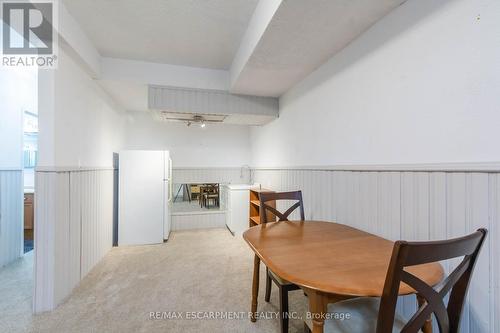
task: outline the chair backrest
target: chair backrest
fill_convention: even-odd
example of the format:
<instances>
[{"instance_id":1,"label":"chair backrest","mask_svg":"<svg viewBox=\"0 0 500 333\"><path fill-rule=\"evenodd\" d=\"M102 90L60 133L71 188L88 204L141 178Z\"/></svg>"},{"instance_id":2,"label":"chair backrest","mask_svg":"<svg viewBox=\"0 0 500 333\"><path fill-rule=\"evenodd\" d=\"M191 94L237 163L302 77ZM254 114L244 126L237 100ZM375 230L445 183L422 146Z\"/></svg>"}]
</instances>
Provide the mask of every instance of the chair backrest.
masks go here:
<instances>
[{"instance_id":1,"label":"chair backrest","mask_svg":"<svg viewBox=\"0 0 500 333\"><path fill-rule=\"evenodd\" d=\"M298 208L300 209L300 219L305 220L304 208L303 206L302 193L299 189L299 191L287 192L263 192L259 193L260 207L260 215L261 223L275 222L276 218L280 221L288 221L288 218L293 211ZM275 203L275 201L286 200L297 201L283 213L279 211L274 207L267 203L271 202ZM274 221L270 221L270 216L274 216Z\"/></svg>"},{"instance_id":2,"label":"chair backrest","mask_svg":"<svg viewBox=\"0 0 500 333\"><path fill-rule=\"evenodd\" d=\"M219 188L218 184L213 184L209 183L211 184L205 184L201 186L201 189L202 193L206 193L211 194L217 193L219 192Z\"/></svg>"},{"instance_id":3,"label":"chair backrest","mask_svg":"<svg viewBox=\"0 0 500 333\"><path fill-rule=\"evenodd\" d=\"M383 333L392 332L399 287L402 282L413 288L424 300L417 311L400 331L406 333L417 332L422 328L429 317L434 314L441 333L458 332L461 315L469 284L476 261L487 234L487 229L480 229L467 236L454 239L440 241L416 242L397 241L394 246L381 300L377 324L377 333ZM404 270L405 267L441 261L459 257L464 257L459 265L442 281L434 287L428 285L417 277ZM450 297L446 307L443 298L450 292Z\"/></svg>"}]
</instances>

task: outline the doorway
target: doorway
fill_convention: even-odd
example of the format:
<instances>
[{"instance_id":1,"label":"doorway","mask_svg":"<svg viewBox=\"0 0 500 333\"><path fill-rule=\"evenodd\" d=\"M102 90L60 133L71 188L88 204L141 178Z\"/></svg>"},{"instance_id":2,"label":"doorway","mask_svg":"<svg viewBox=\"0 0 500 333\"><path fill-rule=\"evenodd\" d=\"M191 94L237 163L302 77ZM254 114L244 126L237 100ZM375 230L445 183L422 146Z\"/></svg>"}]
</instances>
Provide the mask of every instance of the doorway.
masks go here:
<instances>
[{"instance_id":1,"label":"doorway","mask_svg":"<svg viewBox=\"0 0 500 333\"><path fill-rule=\"evenodd\" d=\"M23 115L23 169L24 175L23 179L24 199L24 221L23 225L24 243L24 253L26 253L33 250L34 244L34 230L35 226L34 213L35 179L35 169L38 159L38 113L36 109L29 110L24 110Z\"/></svg>"},{"instance_id":2,"label":"doorway","mask_svg":"<svg viewBox=\"0 0 500 333\"><path fill-rule=\"evenodd\" d=\"M36 226L34 217L35 171L38 155L38 70L26 68L0 68L0 136L0 308L3 315L2 322L10 330L19 331L32 320L32 303L34 275L33 270L33 245L34 231ZM25 196L28 191L31 198Z\"/></svg>"}]
</instances>

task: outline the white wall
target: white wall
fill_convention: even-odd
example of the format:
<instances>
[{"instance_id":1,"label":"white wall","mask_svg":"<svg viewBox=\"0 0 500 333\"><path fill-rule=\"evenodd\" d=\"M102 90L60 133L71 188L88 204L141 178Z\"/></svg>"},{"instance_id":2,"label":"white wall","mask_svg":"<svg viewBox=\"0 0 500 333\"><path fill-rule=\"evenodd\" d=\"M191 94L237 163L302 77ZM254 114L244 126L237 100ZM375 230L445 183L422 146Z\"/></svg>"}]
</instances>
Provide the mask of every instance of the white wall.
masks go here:
<instances>
[{"instance_id":1,"label":"white wall","mask_svg":"<svg viewBox=\"0 0 500 333\"><path fill-rule=\"evenodd\" d=\"M125 148L130 149L148 149L169 150L172 158L174 167L239 167L250 164L250 128L247 126L208 124L203 128L195 124L188 127L184 123L160 122L154 120L150 113L136 112L130 112L128 118L126 130L126 141Z\"/></svg>"},{"instance_id":2,"label":"white wall","mask_svg":"<svg viewBox=\"0 0 500 333\"><path fill-rule=\"evenodd\" d=\"M280 118L265 126L252 130L252 148L253 166L311 166L345 164L369 164L471 162L499 161L500 119L499 107L500 103L500 2L496 0L409 0L376 24L372 28L280 98Z\"/></svg>"},{"instance_id":3,"label":"white wall","mask_svg":"<svg viewBox=\"0 0 500 333\"><path fill-rule=\"evenodd\" d=\"M462 332L500 332L499 285L498 172L398 172L385 165L442 164L490 162L500 162L500 116L500 2L496 0L409 0L386 17L280 98L280 118L251 132L253 166L277 167L256 169L254 181L276 190L303 190L306 218L339 222L393 239L440 239L460 236L486 226L490 233L477 265L464 310ZM412 299L401 302L402 311L408 314L416 307ZM364 165L380 165L369 172L361 171ZM350 165L343 171L328 170L330 165L340 169L343 165ZM311 170L302 166L323 166L323 170Z\"/></svg>"},{"instance_id":4,"label":"white wall","mask_svg":"<svg viewBox=\"0 0 500 333\"><path fill-rule=\"evenodd\" d=\"M39 114L40 140L40 167L113 167L113 152L118 152L123 146L125 117L123 112L95 81L62 49L59 56L59 68L54 71L41 73L40 91L44 93L40 106ZM53 97L51 101L44 100Z\"/></svg>"},{"instance_id":5,"label":"white wall","mask_svg":"<svg viewBox=\"0 0 500 333\"><path fill-rule=\"evenodd\" d=\"M115 105L99 86L65 50L60 49L58 69L54 71L40 71L39 80L40 87L39 116L40 138L39 142L40 160L36 174L35 217L35 263L34 312L40 312L53 309L68 296L77 284L109 250L112 246L114 184L113 153L121 150L123 146L125 118L123 111Z\"/></svg>"}]
</instances>

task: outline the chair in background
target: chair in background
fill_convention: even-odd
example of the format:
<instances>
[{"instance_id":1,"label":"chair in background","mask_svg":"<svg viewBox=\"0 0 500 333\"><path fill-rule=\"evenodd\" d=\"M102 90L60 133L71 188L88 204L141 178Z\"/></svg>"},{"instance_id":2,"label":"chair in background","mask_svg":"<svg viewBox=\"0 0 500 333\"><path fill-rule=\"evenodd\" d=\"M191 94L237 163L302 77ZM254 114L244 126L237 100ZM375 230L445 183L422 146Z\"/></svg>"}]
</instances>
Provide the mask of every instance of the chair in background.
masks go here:
<instances>
[{"instance_id":1,"label":"chair in background","mask_svg":"<svg viewBox=\"0 0 500 333\"><path fill-rule=\"evenodd\" d=\"M300 220L305 220L304 208L301 191L295 191L291 192L262 192L259 194L260 206L260 222L264 223L280 221L288 221L288 217L297 209L299 209L300 216ZM299 289L299 287L281 278L266 267L266 286L265 301L269 302L271 293L272 281L278 286L279 292L279 301L280 323L281 332L288 332L288 292ZM285 201L296 201L283 213L274 208L274 203ZM266 203L273 202L273 206Z\"/></svg>"},{"instance_id":2,"label":"chair in background","mask_svg":"<svg viewBox=\"0 0 500 333\"><path fill-rule=\"evenodd\" d=\"M200 193L200 185L198 184L190 184L190 188L191 198L192 200L196 200L199 201Z\"/></svg>"},{"instance_id":3,"label":"chair in background","mask_svg":"<svg viewBox=\"0 0 500 333\"><path fill-rule=\"evenodd\" d=\"M200 184L199 187L199 192L198 201L201 208L205 207L204 206L204 195L206 188L207 185L205 184Z\"/></svg>"},{"instance_id":4,"label":"chair in background","mask_svg":"<svg viewBox=\"0 0 500 333\"><path fill-rule=\"evenodd\" d=\"M206 208L210 208L212 202L214 207L219 207L219 184L210 184L208 188L208 190L205 194L206 198L205 197L206 203Z\"/></svg>"},{"instance_id":5,"label":"chair in background","mask_svg":"<svg viewBox=\"0 0 500 333\"><path fill-rule=\"evenodd\" d=\"M366 332L387 333L396 332L415 333L421 330L428 332L432 331L431 315L434 314L441 333L454 333L458 332L462 312L469 285L476 261L487 234L487 229L480 229L467 236L450 240L423 242L415 242L397 241L394 245L381 299L375 298L363 297L351 299L328 305L328 313L350 313L352 317L348 320L326 320L324 326L324 332ZM405 267L440 261L459 257L464 257L460 263L442 282L433 287L428 285L417 277L408 272ZM398 297L398 291L401 283L407 284L417 292L417 297L421 299L418 310L407 322L402 318L396 315L396 305ZM449 293L449 300L446 306L443 299ZM306 326L306 330L310 331L310 326Z\"/></svg>"},{"instance_id":6,"label":"chair in background","mask_svg":"<svg viewBox=\"0 0 500 333\"><path fill-rule=\"evenodd\" d=\"M210 207L210 203L213 203L213 205L218 207L220 205L220 201L219 184L206 184L201 187L200 194L200 203L201 207L205 207L208 208Z\"/></svg>"}]
</instances>

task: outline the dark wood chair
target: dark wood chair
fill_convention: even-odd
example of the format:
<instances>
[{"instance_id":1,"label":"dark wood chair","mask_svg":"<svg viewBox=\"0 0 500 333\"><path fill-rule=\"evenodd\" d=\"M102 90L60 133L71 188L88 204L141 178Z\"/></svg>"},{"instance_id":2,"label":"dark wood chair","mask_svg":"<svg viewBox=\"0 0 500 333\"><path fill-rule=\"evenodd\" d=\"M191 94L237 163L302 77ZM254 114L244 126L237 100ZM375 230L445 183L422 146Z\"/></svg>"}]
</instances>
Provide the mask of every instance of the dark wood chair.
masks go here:
<instances>
[{"instance_id":1,"label":"dark wood chair","mask_svg":"<svg viewBox=\"0 0 500 333\"><path fill-rule=\"evenodd\" d=\"M219 206L220 204L220 197L219 184L204 184L200 186L200 194L199 201L200 207L204 207L209 208L210 206L210 202L212 202L214 206Z\"/></svg>"},{"instance_id":2,"label":"dark wood chair","mask_svg":"<svg viewBox=\"0 0 500 333\"><path fill-rule=\"evenodd\" d=\"M292 192L263 192L259 194L260 206L260 222L264 223L280 221L288 221L288 217L297 209L299 209L300 215L300 220L305 220L304 208L301 191L296 191ZM281 278L266 267L266 284L265 301L269 303L271 294L272 280L278 287L279 293L280 330L284 333L288 332L288 292L299 289L299 287ZM295 201L290 208L289 208L283 213L273 207L276 202L284 200ZM273 206L269 205L268 202L272 202Z\"/></svg>"},{"instance_id":3,"label":"dark wood chair","mask_svg":"<svg viewBox=\"0 0 500 333\"><path fill-rule=\"evenodd\" d=\"M205 203L205 193L207 190L207 186L206 184L202 184L200 185L199 186L199 194L198 201L201 208L203 208Z\"/></svg>"},{"instance_id":4,"label":"dark wood chair","mask_svg":"<svg viewBox=\"0 0 500 333\"><path fill-rule=\"evenodd\" d=\"M431 315L434 314L441 333L458 333L461 316L469 285L476 261L487 234L487 229L480 229L470 235L454 239L438 241L416 242L397 241L394 246L381 298L360 297L328 305L328 312L337 313L351 313L351 320L331 320L325 321L324 332L365 332L388 333L396 332L415 333L421 330L428 332L432 331ZM404 269L406 267L440 261L460 257L464 257L460 263L442 282L435 286L430 286ZM398 292L401 282L409 285L416 291L419 302L419 309L408 321L396 315L396 307L398 296ZM443 300L448 293L450 295L447 305Z\"/></svg>"},{"instance_id":5,"label":"dark wood chair","mask_svg":"<svg viewBox=\"0 0 500 333\"><path fill-rule=\"evenodd\" d=\"M210 203L212 202L214 206L219 207L220 203L220 197L219 184L207 184L204 188L204 190L202 196L202 207L210 208Z\"/></svg>"}]
</instances>

